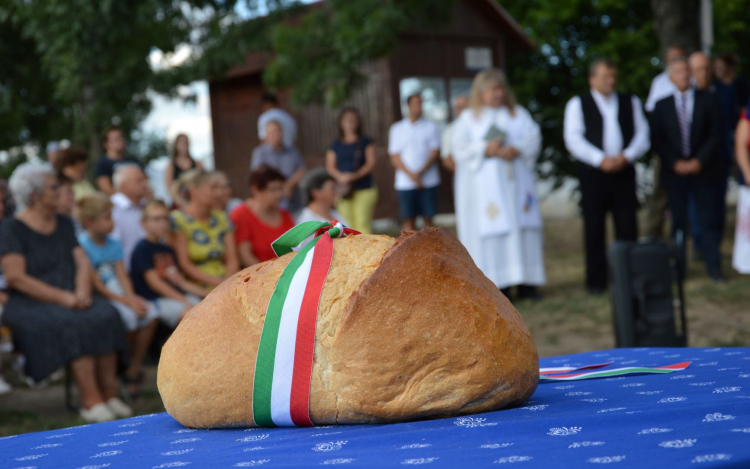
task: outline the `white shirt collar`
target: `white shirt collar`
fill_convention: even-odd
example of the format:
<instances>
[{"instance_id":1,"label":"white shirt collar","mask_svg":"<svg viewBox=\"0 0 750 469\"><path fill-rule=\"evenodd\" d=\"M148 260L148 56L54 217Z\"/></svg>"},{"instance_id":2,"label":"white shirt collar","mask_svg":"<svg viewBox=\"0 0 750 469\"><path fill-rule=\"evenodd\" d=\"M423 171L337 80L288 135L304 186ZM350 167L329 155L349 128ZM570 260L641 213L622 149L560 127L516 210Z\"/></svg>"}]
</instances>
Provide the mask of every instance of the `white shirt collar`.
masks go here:
<instances>
[{"instance_id":1,"label":"white shirt collar","mask_svg":"<svg viewBox=\"0 0 750 469\"><path fill-rule=\"evenodd\" d=\"M683 96L689 100L693 97L695 91L693 87L689 87L688 89L683 92L679 91L675 86L675 88L674 92L677 97L682 98Z\"/></svg>"},{"instance_id":2,"label":"white shirt collar","mask_svg":"<svg viewBox=\"0 0 750 469\"><path fill-rule=\"evenodd\" d=\"M130 199L123 194L118 192L111 196L110 201L118 208L125 209L138 208Z\"/></svg>"},{"instance_id":3,"label":"white shirt collar","mask_svg":"<svg viewBox=\"0 0 750 469\"><path fill-rule=\"evenodd\" d=\"M591 92L593 97L601 102L608 104L608 105L613 103L614 102L617 95L616 92L613 92L608 95L605 95L599 92L595 89L591 87Z\"/></svg>"}]
</instances>

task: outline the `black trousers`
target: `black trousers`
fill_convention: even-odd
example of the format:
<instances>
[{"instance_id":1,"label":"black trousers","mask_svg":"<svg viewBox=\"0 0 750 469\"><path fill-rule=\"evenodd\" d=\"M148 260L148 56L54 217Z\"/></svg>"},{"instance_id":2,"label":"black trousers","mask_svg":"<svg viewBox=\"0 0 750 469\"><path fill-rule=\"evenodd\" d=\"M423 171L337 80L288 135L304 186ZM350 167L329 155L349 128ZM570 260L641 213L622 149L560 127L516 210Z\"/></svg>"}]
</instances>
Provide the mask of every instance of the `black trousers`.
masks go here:
<instances>
[{"instance_id":1,"label":"black trousers","mask_svg":"<svg viewBox=\"0 0 750 469\"><path fill-rule=\"evenodd\" d=\"M635 169L631 166L617 173L605 173L597 168L580 164L579 175L584 221L584 232L586 263L586 284L588 288L606 289L608 274L606 252L606 213L612 211L615 228L615 236L617 240L636 240L638 233L636 212L637 206Z\"/></svg>"},{"instance_id":2,"label":"black trousers","mask_svg":"<svg viewBox=\"0 0 750 469\"><path fill-rule=\"evenodd\" d=\"M721 222L715 213L717 204L719 182L693 176L670 176L665 180L673 226L672 231L674 235L680 230L686 238L689 231L688 204L690 194L695 204L696 221L701 233L700 249L709 275L717 275L721 273L720 243L721 239ZM685 246L687 242L682 242L681 263L685 267Z\"/></svg>"}]
</instances>

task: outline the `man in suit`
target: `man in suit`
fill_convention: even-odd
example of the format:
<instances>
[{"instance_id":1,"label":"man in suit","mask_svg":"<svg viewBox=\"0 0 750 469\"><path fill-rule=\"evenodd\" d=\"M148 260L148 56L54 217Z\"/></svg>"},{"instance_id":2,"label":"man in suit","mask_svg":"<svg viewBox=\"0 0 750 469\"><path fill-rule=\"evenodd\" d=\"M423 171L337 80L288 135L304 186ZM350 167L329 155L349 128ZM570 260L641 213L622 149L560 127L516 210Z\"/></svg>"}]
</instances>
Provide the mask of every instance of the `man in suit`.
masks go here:
<instances>
[{"instance_id":1,"label":"man in suit","mask_svg":"<svg viewBox=\"0 0 750 469\"><path fill-rule=\"evenodd\" d=\"M688 230L688 201L691 194L695 201L698 221L702 234L701 250L709 276L716 282L725 282L722 272L719 249L720 239L720 228L717 218L713 213L716 206L717 186L721 179L720 151L722 138L720 108L716 97L705 91L691 88L689 65L685 58L673 60L669 65L669 76L676 89L674 94L657 102L652 118L652 144L662 161L661 179L668 192L669 204L673 222L673 233L680 239L682 265L684 272L685 248L684 238Z\"/></svg>"},{"instance_id":2,"label":"man in suit","mask_svg":"<svg viewBox=\"0 0 750 469\"><path fill-rule=\"evenodd\" d=\"M591 294L603 293L607 285L606 239L605 223L607 211L612 211L615 227L615 232L617 240L635 240L638 234L636 214L637 207L635 161L650 149L649 129L639 97L616 92L617 82L617 68L611 60L599 59L591 64L589 71L590 90L571 99L566 106L564 121L564 138L566 147L579 162L579 174L584 222L586 261L586 286Z\"/></svg>"}]
</instances>

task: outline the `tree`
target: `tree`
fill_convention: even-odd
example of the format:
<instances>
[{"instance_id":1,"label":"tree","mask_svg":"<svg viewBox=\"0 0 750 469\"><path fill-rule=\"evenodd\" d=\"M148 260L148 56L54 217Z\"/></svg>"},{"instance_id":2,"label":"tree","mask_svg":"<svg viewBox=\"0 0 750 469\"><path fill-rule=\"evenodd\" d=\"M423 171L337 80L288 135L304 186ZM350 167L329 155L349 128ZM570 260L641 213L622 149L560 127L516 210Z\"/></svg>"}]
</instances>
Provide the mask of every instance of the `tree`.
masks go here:
<instances>
[{"instance_id":1,"label":"tree","mask_svg":"<svg viewBox=\"0 0 750 469\"><path fill-rule=\"evenodd\" d=\"M0 150L22 145L32 138L44 145L47 141L65 138L71 135L73 124L72 113L54 95L54 83L45 75L39 72L41 65L41 58L37 52L33 41L22 37L19 29L6 18L0 18Z\"/></svg>"},{"instance_id":2,"label":"tree","mask_svg":"<svg viewBox=\"0 0 750 469\"><path fill-rule=\"evenodd\" d=\"M684 47L689 51L694 51L700 49L699 13L700 9L700 0L651 0L651 7L654 18L654 26L659 39L661 53L662 57L668 47L678 45Z\"/></svg>"},{"instance_id":3,"label":"tree","mask_svg":"<svg viewBox=\"0 0 750 469\"><path fill-rule=\"evenodd\" d=\"M196 50L220 33L223 24L234 20L234 1L197 0L176 2L169 0L146 0L134 2L77 0L32 2L21 0L7 0L0 8L0 20L11 27L13 38L5 44L22 46L28 57L15 53L11 67L3 67L0 83L12 83L8 89L13 95L16 113L8 116L13 130L2 143L6 145L33 142L41 144L46 138L61 135L32 125L34 104L50 105L39 111L40 117L50 123L56 122L78 141L87 142L92 158L100 152L99 133L106 126L116 124L128 132L134 129L152 108L147 93L149 89L173 95L179 94L179 85L192 78L178 68L166 71L151 68L148 58L155 48L168 55L184 44L196 46ZM27 83L31 85L27 95L34 95L24 102L18 99Z\"/></svg>"},{"instance_id":4,"label":"tree","mask_svg":"<svg viewBox=\"0 0 750 469\"><path fill-rule=\"evenodd\" d=\"M502 4L524 28L539 47L531 56L510 56L508 74L521 103L527 105L543 128L544 148L539 167L541 177L550 178L560 185L566 177L575 175L575 165L565 149L562 137L562 123L565 103L573 96L587 90L586 68L595 57L610 57L619 65L620 90L631 92L645 100L652 78L663 69L663 52L671 45L682 45L690 51L699 49L700 38L699 33L698 0L571 0L563 3L552 0L529 2L522 0L503 0ZM715 51L736 51L746 65L750 60L750 49L744 47L750 40L747 16L748 0L714 0Z\"/></svg>"},{"instance_id":5,"label":"tree","mask_svg":"<svg viewBox=\"0 0 750 469\"><path fill-rule=\"evenodd\" d=\"M619 66L620 89L643 97L647 93L652 77L659 71L658 42L653 26L651 9L648 0L572 0L565 2L550 0L539 0L532 2L521 0L507 0L502 4L539 46L532 55L510 55L507 70L509 78L521 104L527 106L542 127L544 147L539 163L540 177L552 179L559 187L565 178L575 174L575 164L565 148L562 135L564 107L570 98L588 89L587 70L591 61L598 57L609 57Z\"/></svg>"},{"instance_id":6,"label":"tree","mask_svg":"<svg viewBox=\"0 0 750 469\"><path fill-rule=\"evenodd\" d=\"M298 22L281 24L273 30L273 50L275 57L267 67L264 77L266 83L277 88L292 88L292 99L297 103L326 102L334 108L349 96L355 88L363 84L367 78L361 73L361 67L368 61L385 56L398 46L398 36L407 29L428 26L436 29L447 22L452 0L327 0L323 5L304 14Z\"/></svg>"}]
</instances>

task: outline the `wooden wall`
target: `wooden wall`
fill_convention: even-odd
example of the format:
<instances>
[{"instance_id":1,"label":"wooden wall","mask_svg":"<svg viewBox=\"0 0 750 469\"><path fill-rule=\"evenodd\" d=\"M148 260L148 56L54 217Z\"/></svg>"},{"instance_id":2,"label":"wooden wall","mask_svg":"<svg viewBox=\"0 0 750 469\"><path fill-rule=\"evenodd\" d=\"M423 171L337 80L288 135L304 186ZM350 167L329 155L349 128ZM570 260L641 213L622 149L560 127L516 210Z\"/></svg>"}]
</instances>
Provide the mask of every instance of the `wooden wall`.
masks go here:
<instances>
[{"instance_id":1,"label":"wooden wall","mask_svg":"<svg viewBox=\"0 0 750 469\"><path fill-rule=\"evenodd\" d=\"M259 143L257 135L257 121L261 111L261 100L264 88L259 73L223 81L210 82L210 91L216 168L228 173L235 195L244 198L248 193L247 182L252 151ZM397 217L395 193L392 192L394 173L387 156L387 140L389 128L397 111L391 101L391 81L387 60L381 60L367 65L364 70L368 77L368 83L345 102L343 106L353 106L360 110L363 117L363 131L375 141L378 163L375 170L375 178L380 191L379 201L376 211L376 217ZM309 168L324 166L326 151L338 134L337 119L340 109L331 109L324 105L317 105L296 109L291 106L288 93L279 93L280 105L297 119L298 133L297 145Z\"/></svg>"},{"instance_id":2,"label":"wooden wall","mask_svg":"<svg viewBox=\"0 0 750 469\"><path fill-rule=\"evenodd\" d=\"M476 71L466 69L464 53L466 47L491 47L495 67L503 68L507 44L513 44L499 23L496 14L485 0L464 0L455 3L451 26L442 31L434 31L414 29L401 37L400 46L392 56L367 65L364 70L368 78L367 84L353 95L344 105L359 108L363 118L363 130L375 141L378 160L374 176L379 189L379 200L376 210L376 217L398 217L398 209L395 192L393 188L394 170L387 155L388 132L390 125L401 118L399 87L400 80L407 77L470 78ZM227 172L237 197L247 197L247 180L252 149L258 145L257 120L261 110L261 98L264 88L261 80L262 66L256 62L266 60L260 56L253 62L239 67L223 81L210 81L210 91L216 168ZM338 133L336 119L340 110L317 105L295 109L290 105L288 93L279 93L281 108L291 111L298 123L298 147L310 168L323 165L327 148ZM452 176L443 170L440 206L440 213L453 212Z\"/></svg>"}]
</instances>

